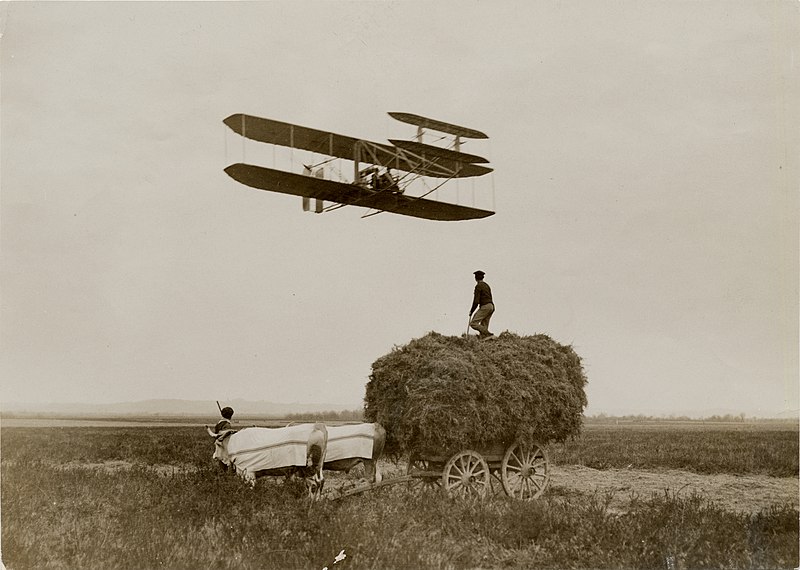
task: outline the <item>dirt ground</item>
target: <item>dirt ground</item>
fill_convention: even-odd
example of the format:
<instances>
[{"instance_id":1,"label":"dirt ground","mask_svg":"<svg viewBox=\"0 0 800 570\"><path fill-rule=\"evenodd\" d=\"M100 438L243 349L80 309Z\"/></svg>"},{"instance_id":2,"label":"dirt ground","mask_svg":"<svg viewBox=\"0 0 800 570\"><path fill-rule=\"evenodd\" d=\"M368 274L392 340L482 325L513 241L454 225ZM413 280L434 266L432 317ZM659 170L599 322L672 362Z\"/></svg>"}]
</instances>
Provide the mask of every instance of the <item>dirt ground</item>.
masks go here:
<instances>
[{"instance_id":1,"label":"dirt ground","mask_svg":"<svg viewBox=\"0 0 800 570\"><path fill-rule=\"evenodd\" d=\"M550 483L554 491L577 491L583 494L596 493L602 497L612 494L610 508L617 511L626 511L633 495L645 500L655 494L665 494L683 496L700 495L728 510L739 512L755 513L772 505L792 505L798 509L800 489L797 477L782 478L757 475L699 474L676 470L645 471L641 470L611 469L598 470L580 466L566 466L552 468Z\"/></svg>"},{"instance_id":2,"label":"dirt ground","mask_svg":"<svg viewBox=\"0 0 800 570\"><path fill-rule=\"evenodd\" d=\"M643 500L651 498L653 494L688 497L694 495L703 497L730 511L746 513L756 513L773 505L800 507L800 480L796 477L774 477L758 475L700 474L678 470L596 469L576 465L570 466L552 466L549 493L556 495L596 495L603 499L610 495L609 509L621 513L628 511L633 497ZM326 487L337 488L341 483L357 485L356 481L362 474L359 467L350 475L326 473ZM384 479L391 479L405 474L405 467L381 461ZM498 480L492 480L493 491L500 496L504 493Z\"/></svg>"}]
</instances>

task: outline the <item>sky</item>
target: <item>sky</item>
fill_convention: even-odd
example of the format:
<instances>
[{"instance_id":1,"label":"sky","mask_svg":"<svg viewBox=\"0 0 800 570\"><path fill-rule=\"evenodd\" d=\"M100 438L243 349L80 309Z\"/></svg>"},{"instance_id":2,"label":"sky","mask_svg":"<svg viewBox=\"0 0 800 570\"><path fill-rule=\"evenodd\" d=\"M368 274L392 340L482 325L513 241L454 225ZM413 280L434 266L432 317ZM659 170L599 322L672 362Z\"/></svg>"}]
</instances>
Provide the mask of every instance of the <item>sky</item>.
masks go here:
<instances>
[{"instance_id":1,"label":"sky","mask_svg":"<svg viewBox=\"0 0 800 570\"><path fill-rule=\"evenodd\" d=\"M159 2L1 3L0 18L0 401L109 403L159 398L317 402L360 407L372 363L381 355L429 332L465 334L476 269L484 270L497 302L492 331L548 335L581 355L588 380L589 413L672 413L721 409L766 417L798 409L798 181L800 148L798 3L792 2L635 2ZM299 198L245 188L224 174L226 165L242 161L269 166L271 148L240 139L221 122L232 113L246 113L379 142L413 136L413 128L390 119L389 111L414 113L481 130L491 138L466 144L463 151L487 155L494 170L484 187L458 186L455 198L468 205L491 206L495 216L473 221L437 222L347 208L320 215L303 212Z\"/></svg>"}]
</instances>

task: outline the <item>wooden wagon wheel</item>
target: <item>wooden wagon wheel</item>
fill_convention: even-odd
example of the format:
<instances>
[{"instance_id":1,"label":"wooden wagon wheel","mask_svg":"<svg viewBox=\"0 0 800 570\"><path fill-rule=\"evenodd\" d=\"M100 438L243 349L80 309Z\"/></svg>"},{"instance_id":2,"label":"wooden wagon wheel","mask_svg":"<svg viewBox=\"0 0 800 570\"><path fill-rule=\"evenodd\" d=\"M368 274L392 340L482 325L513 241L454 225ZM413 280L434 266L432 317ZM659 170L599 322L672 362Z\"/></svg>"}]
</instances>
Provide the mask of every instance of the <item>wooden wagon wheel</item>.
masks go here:
<instances>
[{"instance_id":1,"label":"wooden wagon wheel","mask_svg":"<svg viewBox=\"0 0 800 570\"><path fill-rule=\"evenodd\" d=\"M418 457L410 457L406 473L411 476L415 472L422 471L427 472L436 471L441 472L441 463L436 463L427 459L423 459ZM441 481L439 477L426 476L428 477L415 477L409 485L413 488L422 488L427 490L436 489L441 485Z\"/></svg>"},{"instance_id":2,"label":"wooden wagon wheel","mask_svg":"<svg viewBox=\"0 0 800 570\"><path fill-rule=\"evenodd\" d=\"M490 473L489 466L481 455L475 451L465 450L454 455L446 464L442 474L442 486L449 494L460 497L472 497L481 498L486 496L490 489Z\"/></svg>"},{"instance_id":3,"label":"wooden wagon wheel","mask_svg":"<svg viewBox=\"0 0 800 570\"><path fill-rule=\"evenodd\" d=\"M530 500L538 498L544 491L549 482L550 475L548 458L545 449L537 444L526 444L514 443L507 450L501 463L501 480L505 491L508 496L523 500Z\"/></svg>"}]
</instances>

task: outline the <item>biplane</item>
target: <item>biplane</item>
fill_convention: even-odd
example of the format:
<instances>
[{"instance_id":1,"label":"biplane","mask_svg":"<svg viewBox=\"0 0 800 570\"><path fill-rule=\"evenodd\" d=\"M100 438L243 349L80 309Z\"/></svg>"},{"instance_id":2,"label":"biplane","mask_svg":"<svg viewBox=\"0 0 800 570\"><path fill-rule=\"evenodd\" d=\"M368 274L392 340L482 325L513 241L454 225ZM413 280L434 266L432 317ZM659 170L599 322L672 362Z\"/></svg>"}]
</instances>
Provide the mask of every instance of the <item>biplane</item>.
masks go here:
<instances>
[{"instance_id":1,"label":"biplane","mask_svg":"<svg viewBox=\"0 0 800 570\"><path fill-rule=\"evenodd\" d=\"M463 139L487 139L487 135L479 131L407 113L388 113L393 119L418 127L415 140L388 139L389 144L378 143L274 120L243 114L233 114L223 121L228 127L246 139L309 152L326 158L315 164L303 164L303 172L299 173L238 162L225 168L225 172L238 182L254 188L303 197L303 209L319 213L346 206L357 206L372 210L363 217L385 212L432 220L449 221L478 219L494 215L492 211L425 198L449 180L482 176L492 171L487 160L479 156L462 152ZM322 165L334 159L352 162L352 176L340 174L340 180L328 178ZM444 134L439 139L446 139L446 147L422 142L426 130ZM405 192L412 181L424 180L424 192L417 196Z\"/></svg>"}]
</instances>

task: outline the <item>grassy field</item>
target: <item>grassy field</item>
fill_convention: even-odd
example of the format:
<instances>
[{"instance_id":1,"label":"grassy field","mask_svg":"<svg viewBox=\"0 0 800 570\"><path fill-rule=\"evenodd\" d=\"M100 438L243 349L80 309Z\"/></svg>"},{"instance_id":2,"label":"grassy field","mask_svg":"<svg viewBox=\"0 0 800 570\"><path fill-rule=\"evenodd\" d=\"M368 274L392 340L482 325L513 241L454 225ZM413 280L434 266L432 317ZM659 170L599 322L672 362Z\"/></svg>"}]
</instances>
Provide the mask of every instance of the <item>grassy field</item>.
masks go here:
<instances>
[{"instance_id":1,"label":"grassy field","mask_svg":"<svg viewBox=\"0 0 800 570\"><path fill-rule=\"evenodd\" d=\"M798 476L798 430L790 424L737 424L723 425L711 423L629 424L619 426L589 425L576 440L550 447L551 457L557 465L582 465L599 469L612 468L652 469L657 468L679 469L700 473L760 474L781 477Z\"/></svg>"},{"instance_id":2,"label":"grassy field","mask_svg":"<svg viewBox=\"0 0 800 570\"><path fill-rule=\"evenodd\" d=\"M305 502L301 486L277 480L260 480L255 490L209 464L212 445L201 427L81 428L2 428L2 559L10 570L49 568L337 568L666 568L793 568L798 566L798 512L792 505L774 506L757 513L732 513L702 498L669 493L633 498L623 514L608 508L608 497L551 490L535 503L521 503L500 498L476 503L458 502L438 494L400 485L339 501ZM797 476L798 434L795 428L744 429L589 427L578 440L550 448L552 461L560 465L585 465L597 468L687 469L695 472ZM341 551L346 557L334 565L335 558Z\"/></svg>"}]
</instances>

